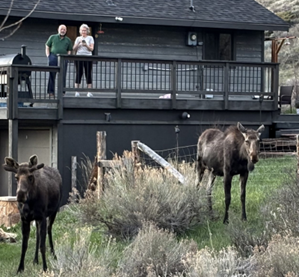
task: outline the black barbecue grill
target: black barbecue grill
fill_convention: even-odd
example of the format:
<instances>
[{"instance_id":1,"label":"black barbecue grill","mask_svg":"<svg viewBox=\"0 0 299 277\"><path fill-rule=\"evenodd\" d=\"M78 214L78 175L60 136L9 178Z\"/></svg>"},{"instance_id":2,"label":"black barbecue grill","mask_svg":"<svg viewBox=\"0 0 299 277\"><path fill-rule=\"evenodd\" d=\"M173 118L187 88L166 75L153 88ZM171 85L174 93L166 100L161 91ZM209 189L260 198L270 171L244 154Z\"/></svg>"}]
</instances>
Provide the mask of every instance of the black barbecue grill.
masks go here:
<instances>
[{"instance_id":1,"label":"black barbecue grill","mask_svg":"<svg viewBox=\"0 0 299 277\"><path fill-rule=\"evenodd\" d=\"M22 44L21 49L21 53L15 54L0 55L0 67L6 67L12 65L32 65L32 63L30 59L26 54L26 46ZM30 75L31 77L31 71L27 71L23 70L25 71L19 71L18 84L21 84L22 81L25 81L26 85L27 85L28 91L19 91L19 97L22 98L33 98L31 86ZM1 96L4 97L6 93L5 92L5 85L7 85L8 78L7 76L7 72L5 71L1 71L0 74Z\"/></svg>"}]
</instances>

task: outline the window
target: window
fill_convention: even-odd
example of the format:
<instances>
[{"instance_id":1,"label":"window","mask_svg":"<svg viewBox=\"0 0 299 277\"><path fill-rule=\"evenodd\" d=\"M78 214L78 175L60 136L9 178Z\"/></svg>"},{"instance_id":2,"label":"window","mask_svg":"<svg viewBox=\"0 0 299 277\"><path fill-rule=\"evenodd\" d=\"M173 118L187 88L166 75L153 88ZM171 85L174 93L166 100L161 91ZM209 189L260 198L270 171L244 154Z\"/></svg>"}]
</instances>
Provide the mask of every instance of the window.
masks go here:
<instances>
[{"instance_id":1,"label":"window","mask_svg":"<svg viewBox=\"0 0 299 277\"><path fill-rule=\"evenodd\" d=\"M205 39L204 46L205 44L204 53L204 59L209 60L232 60L233 58L232 51L233 53L232 44L232 35L228 33L222 33L212 32L210 33L206 33L205 35Z\"/></svg>"}]
</instances>

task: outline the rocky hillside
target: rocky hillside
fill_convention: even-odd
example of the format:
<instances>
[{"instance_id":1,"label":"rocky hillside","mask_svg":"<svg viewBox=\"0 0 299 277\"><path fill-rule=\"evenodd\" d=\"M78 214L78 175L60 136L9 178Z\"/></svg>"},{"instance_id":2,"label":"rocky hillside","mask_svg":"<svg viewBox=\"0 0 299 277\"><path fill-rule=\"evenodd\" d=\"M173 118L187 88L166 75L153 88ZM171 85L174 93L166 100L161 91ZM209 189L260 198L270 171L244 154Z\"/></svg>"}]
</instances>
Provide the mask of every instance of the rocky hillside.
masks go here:
<instances>
[{"instance_id":1,"label":"rocky hillside","mask_svg":"<svg viewBox=\"0 0 299 277\"><path fill-rule=\"evenodd\" d=\"M299 1L297 0L256 0L256 1L276 14L282 18L287 21L299 22Z\"/></svg>"},{"instance_id":2,"label":"rocky hillside","mask_svg":"<svg viewBox=\"0 0 299 277\"><path fill-rule=\"evenodd\" d=\"M288 33L284 32L275 32L269 35L278 38L289 36L294 36L297 38L289 40L290 44L284 44L279 53L278 60L280 64L280 85L299 85L299 0L255 0L259 3L273 12L284 20L290 23L290 28ZM265 42L266 44L266 54L265 52L266 61L270 61L271 53L271 45L269 42Z\"/></svg>"}]
</instances>

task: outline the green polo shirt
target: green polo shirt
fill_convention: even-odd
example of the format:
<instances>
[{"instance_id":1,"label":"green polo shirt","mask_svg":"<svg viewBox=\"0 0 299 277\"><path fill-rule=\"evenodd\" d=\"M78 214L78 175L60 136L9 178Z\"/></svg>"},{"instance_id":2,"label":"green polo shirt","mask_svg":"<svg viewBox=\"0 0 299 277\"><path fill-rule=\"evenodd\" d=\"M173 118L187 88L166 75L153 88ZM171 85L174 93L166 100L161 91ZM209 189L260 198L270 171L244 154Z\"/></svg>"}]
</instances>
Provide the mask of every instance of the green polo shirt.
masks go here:
<instances>
[{"instance_id":1,"label":"green polo shirt","mask_svg":"<svg viewBox=\"0 0 299 277\"><path fill-rule=\"evenodd\" d=\"M70 39L66 36L62 38L61 39L59 34L54 34L56 35L51 35L46 43L46 45L50 48L50 52L57 55L58 54L67 54L67 52L72 50L72 43Z\"/></svg>"}]
</instances>

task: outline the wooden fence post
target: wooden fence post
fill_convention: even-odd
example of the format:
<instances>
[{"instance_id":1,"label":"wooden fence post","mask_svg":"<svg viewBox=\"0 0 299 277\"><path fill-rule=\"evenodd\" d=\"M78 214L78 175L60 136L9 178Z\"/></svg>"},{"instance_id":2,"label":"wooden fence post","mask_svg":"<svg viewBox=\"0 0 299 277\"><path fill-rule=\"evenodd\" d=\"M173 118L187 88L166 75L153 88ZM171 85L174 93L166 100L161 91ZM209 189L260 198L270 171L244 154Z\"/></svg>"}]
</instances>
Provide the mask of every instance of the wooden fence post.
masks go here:
<instances>
[{"instance_id":1,"label":"wooden fence post","mask_svg":"<svg viewBox=\"0 0 299 277\"><path fill-rule=\"evenodd\" d=\"M138 142L137 145L140 150L145 153L150 157L164 168L169 172L176 178L178 179L178 180L181 184L185 184L185 177L179 172L170 164L159 155L146 145L140 142Z\"/></svg>"},{"instance_id":2,"label":"wooden fence post","mask_svg":"<svg viewBox=\"0 0 299 277\"><path fill-rule=\"evenodd\" d=\"M76 188L77 187L76 182L77 184L77 158L76 156L72 156L71 159L71 178L72 188Z\"/></svg>"},{"instance_id":3,"label":"wooden fence post","mask_svg":"<svg viewBox=\"0 0 299 277\"><path fill-rule=\"evenodd\" d=\"M136 167L141 163L141 159L140 150L138 148L138 143L139 141L137 140L133 140L135 141L131 141L131 147L133 155L134 161L134 167Z\"/></svg>"},{"instance_id":4,"label":"wooden fence post","mask_svg":"<svg viewBox=\"0 0 299 277\"><path fill-rule=\"evenodd\" d=\"M98 131L97 134L97 161L106 160L106 132L104 131ZM98 199L99 199L101 195L103 190L104 176L104 167L100 166L98 166L97 188Z\"/></svg>"},{"instance_id":5,"label":"wooden fence post","mask_svg":"<svg viewBox=\"0 0 299 277\"><path fill-rule=\"evenodd\" d=\"M138 142L140 141L135 140L133 141L131 141L131 148L133 155L133 167L134 165L133 183L135 183L135 176L137 173L138 168L141 164L141 160L140 151L138 148Z\"/></svg>"}]
</instances>

